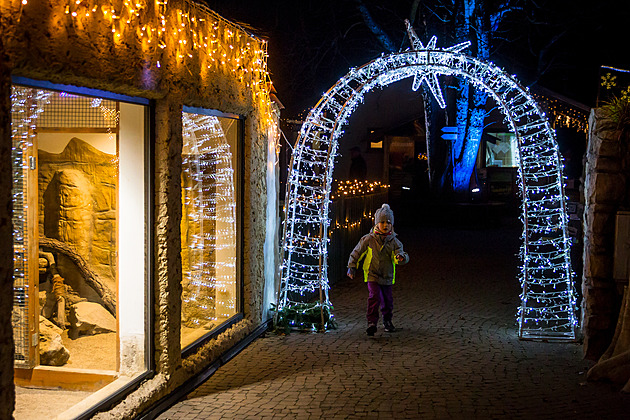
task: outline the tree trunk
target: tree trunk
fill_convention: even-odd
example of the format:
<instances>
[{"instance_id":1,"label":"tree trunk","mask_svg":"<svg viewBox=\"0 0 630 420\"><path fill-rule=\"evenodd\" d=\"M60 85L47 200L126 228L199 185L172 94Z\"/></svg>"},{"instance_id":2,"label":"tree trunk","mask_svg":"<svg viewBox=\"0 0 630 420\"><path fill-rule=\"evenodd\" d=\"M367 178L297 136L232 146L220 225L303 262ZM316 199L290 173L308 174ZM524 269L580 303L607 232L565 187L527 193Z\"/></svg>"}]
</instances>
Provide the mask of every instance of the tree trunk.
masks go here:
<instances>
[{"instance_id":1,"label":"tree trunk","mask_svg":"<svg viewBox=\"0 0 630 420\"><path fill-rule=\"evenodd\" d=\"M430 190L435 193L439 193L443 191L442 175L445 169L444 159L444 148L439 135L439 122L438 120L441 110L430 91L424 84L421 88L424 109L426 144L427 154L428 174Z\"/></svg>"},{"instance_id":2,"label":"tree trunk","mask_svg":"<svg viewBox=\"0 0 630 420\"><path fill-rule=\"evenodd\" d=\"M87 284L94 289L103 301L104 305L111 314L116 316L116 296L109 288L99 277L96 273L91 270L84 258L67 244L61 241L45 237L39 237L39 246L57 252L61 253L69 258L77 267Z\"/></svg>"},{"instance_id":3,"label":"tree trunk","mask_svg":"<svg viewBox=\"0 0 630 420\"><path fill-rule=\"evenodd\" d=\"M609 380L617 384L625 384L623 391L630 392L630 296L629 287L627 286L624 291L624 295L615 333L611 343L607 350L601 357L597 363L588 371L587 380Z\"/></svg>"},{"instance_id":4,"label":"tree trunk","mask_svg":"<svg viewBox=\"0 0 630 420\"><path fill-rule=\"evenodd\" d=\"M456 194L465 196L468 191L471 176L475 165L484 126L485 112L487 93L474 88L468 80L462 77L457 77L456 124L458 128L458 136L454 144L454 164L452 168L453 189ZM463 5L463 13L456 17L456 30L457 42L462 42L472 37L476 44L476 56L481 60L487 60L489 56L490 32L489 21L483 0L466 0Z\"/></svg>"}]
</instances>

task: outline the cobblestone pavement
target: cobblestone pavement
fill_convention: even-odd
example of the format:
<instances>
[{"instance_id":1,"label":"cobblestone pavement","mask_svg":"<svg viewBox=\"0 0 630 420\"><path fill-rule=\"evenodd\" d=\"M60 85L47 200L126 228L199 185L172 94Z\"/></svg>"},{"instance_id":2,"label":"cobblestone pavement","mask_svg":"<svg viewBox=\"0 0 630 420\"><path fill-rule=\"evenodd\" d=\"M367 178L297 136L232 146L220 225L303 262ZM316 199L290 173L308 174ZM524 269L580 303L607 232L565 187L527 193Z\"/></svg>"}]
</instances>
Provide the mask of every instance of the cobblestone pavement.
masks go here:
<instances>
[{"instance_id":1,"label":"cobblestone pavement","mask_svg":"<svg viewBox=\"0 0 630 420\"><path fill-rule=\"evenodd\" d=\"M184 400L162 413L160 419L372 418L377 419L630 419L630 397L611 384L586 382L585 373L593 363L583 360L581 345L573 343L544 343L518 340L515 320L519 291L517 277L520 228L506 225L500 228L418 227L397 232L411 258L410 264L398 269L394 295L394 323L400 331L386 334L380 325L375 337L367 338L365 315L367 288L361 281L347 279L332 287L331 296L339 328L323 334L293 333L284 337L270 333L257 340L218 371Z\"/></svg>"}]
</instances>

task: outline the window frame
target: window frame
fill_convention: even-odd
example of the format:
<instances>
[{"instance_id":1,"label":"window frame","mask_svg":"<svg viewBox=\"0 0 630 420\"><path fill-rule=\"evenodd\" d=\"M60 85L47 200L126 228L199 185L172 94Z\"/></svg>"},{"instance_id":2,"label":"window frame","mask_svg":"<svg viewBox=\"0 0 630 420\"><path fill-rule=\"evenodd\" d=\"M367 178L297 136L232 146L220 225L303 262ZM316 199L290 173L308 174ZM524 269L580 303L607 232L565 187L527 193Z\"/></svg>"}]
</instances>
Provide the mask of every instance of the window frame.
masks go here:
<instances>
[{"instance_id":1,"label":"window frame","mask_svg":"<svg viewBox=\"0 0 630 420\"><path fill-rule=\"evenodd\" d=\"M142 97L137 97L96 89L79 86L62 84L12 75L11 80L12 85L43 89L97 98L107 99L144 106L144 137L143 141L144 177L144 208L143 213L145 229L144 236L145 247L144 252L145 271L144 280L144 303L145 307L144 322L144 364L145 370L101 400L81 413L77 418L87 418L93 416L103 407L118 403L144 381L155 375L154 340L154 323L155 317L153 293L155 274L154 263L155 259L153 250L154 246L153 230L155 218L154 199L154 166L153 162L155 157L155 101ZM117 366L117 373L121 367Z\"/></svg>"},{"instance_id":2,"label":"window frame","mask_svg":"<svg viewBox=\"0 0 630 420\"><path fill-rule=\"evenodd\" d=\"M244 210L244 192L245 186L243 174L244 173L245 141L245 118L237 114L224 112L214 109L188 106L184 105L182 108L182 113L198 114L223 118L233 119L237 125L237 134L236 145L237 149L236 166L233 173L238 177L235 183L236 217L236 297L236 303L235 314L212 330L197 339L191 343L181 348L181 357L185 358L197 352L197 350L235 324L243 320L244 316L244 254L243 250L244 238L243 224Z\"/></svg>"}]
</instances>

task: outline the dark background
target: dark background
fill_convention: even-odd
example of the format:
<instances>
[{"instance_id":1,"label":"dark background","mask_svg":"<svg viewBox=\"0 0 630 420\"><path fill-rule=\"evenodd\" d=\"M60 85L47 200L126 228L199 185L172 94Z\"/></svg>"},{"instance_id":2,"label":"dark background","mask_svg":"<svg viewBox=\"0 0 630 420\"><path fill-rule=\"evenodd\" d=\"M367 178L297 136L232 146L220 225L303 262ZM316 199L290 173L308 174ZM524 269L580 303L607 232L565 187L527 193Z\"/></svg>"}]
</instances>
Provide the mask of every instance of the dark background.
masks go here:
<instances>
[{"instance_id":1,"label":"dark background","mask_svg":"<svg viewBox=\"0 0 630 420\"><path fill-rule=\"evenodd\" d=\"M358 67L386 52L365 23L358 9L360 2L366 6L379 26L404 50L409 46L403 20L409 17L412 0L363 1L351 0L204 0L209 7L227 19L241 23L254 33L268 40L268 65L279 99L285 106L284 118L299 118L313 107L322 94L352 67ZM629 45L630 7L623 1L528 0L510 2L511 11L506 13L502 24L493 37L490 60L514 76L526 86L542 86L588 106L595 106L601 65L630 69L630 49ZM452 27L446 22L442 25L428 23L429 28L417 19L414 26L421 40L426 43L432 35L438 35L438 46L453 45ZM450 1L427 0L421 3L425 10L438 11L449 7ZM486 4L495 7L508 1L486 0Z\"/></svg>"}]
</instances>

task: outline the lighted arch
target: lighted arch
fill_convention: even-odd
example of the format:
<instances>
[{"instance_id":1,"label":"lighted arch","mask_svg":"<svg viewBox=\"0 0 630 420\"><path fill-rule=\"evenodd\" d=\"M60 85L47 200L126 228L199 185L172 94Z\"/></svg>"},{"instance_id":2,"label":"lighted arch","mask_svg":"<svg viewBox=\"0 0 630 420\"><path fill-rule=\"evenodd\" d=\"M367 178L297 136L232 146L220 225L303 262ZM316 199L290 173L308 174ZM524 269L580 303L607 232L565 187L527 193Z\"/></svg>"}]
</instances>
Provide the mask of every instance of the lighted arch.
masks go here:
<instances>
[{"instance_id":1,"label":"lighted arch","mask_svg":"<svg viewBox=\"0 0 630 420\"><path fill-rule=\"evenodd\" d=\"M329 308L327 269L327 233L329 226L328 212L334 163L339 138L343 133L342 128L365 94L376 87L382 87L414 75L413 90L418 89L423 82L427 84L440 104L445 106L437 79L437 75L453 75L465 77L496 100L518 141L520 158L519 181L523 200L522 215L524 226L521 249L522 266L520 280L522 286L521 305L518 311L519 337L533 339L576 339L575 299L569 256L570 239L568 234L561 160L554 133L546 117L529 93L515 79L494 65L460 53L469 43L465 43L444 49L435 47L435 37L424 47L408 24L408 32L414 49L383 56L349 72L324 94L305 120L292 154L287 184L283 249L284 256L278 306L279 311L304 307L300 295L319 291L319 304Z\"/></svg>"}]
</instances>

